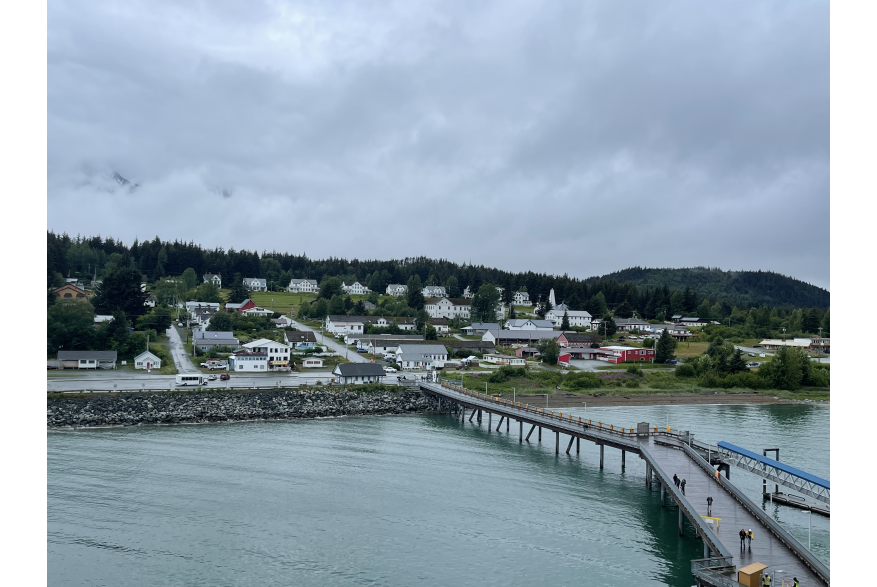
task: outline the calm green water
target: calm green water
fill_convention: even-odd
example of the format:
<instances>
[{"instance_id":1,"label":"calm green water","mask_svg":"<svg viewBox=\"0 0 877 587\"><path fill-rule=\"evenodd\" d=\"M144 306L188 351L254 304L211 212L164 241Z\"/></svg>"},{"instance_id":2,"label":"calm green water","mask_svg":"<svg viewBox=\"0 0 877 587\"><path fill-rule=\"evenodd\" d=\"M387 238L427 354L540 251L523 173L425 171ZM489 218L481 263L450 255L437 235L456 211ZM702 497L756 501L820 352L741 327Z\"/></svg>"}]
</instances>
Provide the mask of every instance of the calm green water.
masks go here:
<instances>
[{"instance_id":1,"label":"calm green water","mask_svg":"<svg viewBox=\"0 0 877 587\"><path fill-rule=\"evenodd\" d=\"M698 539L676 536L676 511L660 509L658 492L645 490L642 460L630 456L624 473L617 452L607 449L605 470L598 470L598 448L583 442L580 456L555 456L552 439L519 445L514 424L510 436L445 416L414 416L83 431L48 435L48 576L50 585L608 585L692 585L688 561L703 554ZM587 415L630 426L638 421L664 422L669 412L672 427L689 428L705 441L729 440L754 450L779 445L783 459L814 473L829 476L829 408L822 406L694 406L587 409ZM830 526L825 518L813 516L813 549L828 562ZM807 543L807 514L777 507L776 515ZM759 493L761 481L736 471L733 480Z\"/></svg>"}]
</instances>

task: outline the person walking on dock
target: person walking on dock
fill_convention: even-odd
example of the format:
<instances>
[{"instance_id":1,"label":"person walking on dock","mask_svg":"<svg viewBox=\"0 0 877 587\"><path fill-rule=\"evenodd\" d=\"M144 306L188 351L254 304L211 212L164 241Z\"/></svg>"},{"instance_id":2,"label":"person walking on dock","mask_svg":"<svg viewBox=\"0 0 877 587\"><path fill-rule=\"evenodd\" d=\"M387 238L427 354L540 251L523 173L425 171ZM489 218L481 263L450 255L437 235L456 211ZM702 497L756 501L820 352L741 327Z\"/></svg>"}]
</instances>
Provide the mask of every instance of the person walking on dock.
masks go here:
<instances>
[{"instance_id":1,"label":"person walking on dock","mask_svg":"<svg viewBox=\"0 0 877 587\"><path fill-rule=\"evenodd\" d=\"M767 574L763 574L765 575L762 575L762 587L771 587L772 579L771 575Z\"/></svg>"},{"instance_id":2,"label":"person walking on dock","mask_svg":"<svg viewBox=\"0 0 877 587\"><path fill-rule=\"evenodd\" d=\"M706 500L708 505L708 516L712 515L711 511L713 500L713 499L711 495L709 495Z\"/></svg>"},{"instance_id":3,"label":"person walking on dock","mask_svg":"<svg viewBox=\"0 0 877 587\"><path fill-rule=\"evenodd\" d=\"M739 533L739 536L741 544L741 549L745 548L744 547L744 543L747 536L747 531L746 533L745 529L741 529Z\"/></svg>"},{"instance_id":4,"label":"person walking on dock","mask_svg":"<svg viewBox=\"0 0 877 587\"><path fill-rule=\"evenodd\" d=\"M751 543L753 539L753 533L751 529L750 528L746 535L747 541L747 546L751 551Z\"/></svg>"},{"instance_id":5,"label":"person walking on dock","mask_svg":"<svg viewBox=\"0 0 877 587\"><path fill-rule=\"evenodd\" d=\"M681 481L681 490L683 495L685 495L685 489L686 481L687 480L683 479Z\"/></svg>"},{"instance_id":6,"label":"person walking on dock","mask_svg":"<svg viewBox=\"0 0 877 587\"><path fill-rule=\"evenodd\" d=\"M678 476L674 472L673 481L674 483L677 488L678 488L680 484L680 480Z\"/></svg>"},{"instance_id":7,"label":"person walking on dock","mask_svg":"<svg viewBox=\"0 0 877 587\"><path fill-rule=\"evenodd\" d=\"M800 587L800 584L797 578L795 576L793 579L792 587Z\"/></svg>"}]
</instances>

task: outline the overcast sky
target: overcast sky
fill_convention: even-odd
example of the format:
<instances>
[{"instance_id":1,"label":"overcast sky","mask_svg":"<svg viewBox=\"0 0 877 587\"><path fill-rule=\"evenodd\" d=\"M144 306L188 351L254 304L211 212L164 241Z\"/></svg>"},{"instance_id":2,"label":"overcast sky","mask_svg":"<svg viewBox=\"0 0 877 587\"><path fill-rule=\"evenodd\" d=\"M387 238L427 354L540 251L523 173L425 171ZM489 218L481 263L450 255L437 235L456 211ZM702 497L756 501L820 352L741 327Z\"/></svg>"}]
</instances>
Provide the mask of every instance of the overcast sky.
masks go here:
<instances>
[{"instance_id":1,"label":"overcast sky","mask_svg":"<svg viewBox=\"0 0 877 587\"><path fill-rule=\"evenodd\" d=\"M531 2L378 2L80 1L48 1L48 229L82 235L193 240L208 247L305 252L311 257L397 258L422 255L498 267L588 277L632 266L679 267L701 265L731 269L770 269L828 288L829 284L829 2ZM132 191L108 178L114 171L141 186Z\"/></svg>"}]
</instances>

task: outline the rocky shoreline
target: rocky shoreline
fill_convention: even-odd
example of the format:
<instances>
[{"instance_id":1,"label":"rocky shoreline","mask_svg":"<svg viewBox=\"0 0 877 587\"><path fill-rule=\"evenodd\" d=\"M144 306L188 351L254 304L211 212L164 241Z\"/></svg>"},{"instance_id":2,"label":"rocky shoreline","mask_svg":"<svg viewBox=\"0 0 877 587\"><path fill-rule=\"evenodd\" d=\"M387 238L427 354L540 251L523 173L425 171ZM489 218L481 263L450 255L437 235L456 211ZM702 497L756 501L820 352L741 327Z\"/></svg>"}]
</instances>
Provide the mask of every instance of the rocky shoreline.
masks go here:
<instances>
[{"instance_id":1,"label":"rocky shoreline","mask_svg":"<svg viewBox=\"0 0 877 587\"><path fill-rule=\"evenodd\" d=\"M75 397L49 398L47 402L47 428L52 429L63 429L162 424L183 424L288 419L308 419L340 416L424 413L438 410L438 399L415 391L361 391L353 389L286 390L225 392L112 393Z\"/></svg>"}]
</instances>

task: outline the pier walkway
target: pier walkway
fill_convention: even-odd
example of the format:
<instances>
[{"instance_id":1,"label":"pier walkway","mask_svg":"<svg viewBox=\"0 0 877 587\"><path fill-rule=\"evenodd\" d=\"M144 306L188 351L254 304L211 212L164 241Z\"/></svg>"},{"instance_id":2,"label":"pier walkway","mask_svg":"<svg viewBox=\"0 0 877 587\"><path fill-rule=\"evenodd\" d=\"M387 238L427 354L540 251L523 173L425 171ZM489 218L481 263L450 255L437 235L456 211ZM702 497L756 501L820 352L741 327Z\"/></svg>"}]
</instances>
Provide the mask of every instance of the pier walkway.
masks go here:
<instances>
[{"instance_id":1,"label":"pier walkway","mask_svg":"<svg viewBox=\"0 0 877 587\"><path fill-rule=\"evenodd\" d=\"M488 426L493 427L493 415L497 417L496 429L511 432L511 420L516 420L519 442L529 441L534 431L538 430L537 440L541 441L542 428L555 433L555 454L562 450L561 433L570 438L564 451L569 455L574 443L578 453L580 440L590 441L600 446L600 469L604 462L604 448L608 446L622 451L622 468L628 452L636 454L645 461L645 485L651 489L657 479L663 506L668 507L667 496L678 510L680 535L684 534L684 519L689 522L704 545L704 558L692 561L692 572L698 584L719 587L738 587L736 569L757 561L768 566L766 573L773 574L775 586L781 577L790 583L795 576L803 587L830 584L829 568L730 482L727 475L715 476L714 462L730 473L730 463L722 462L712 446L696 442L689 434L639 423L631 428L586 420L462 388L457 381L419 382L422 391L437 396L448 412L458 414L463 420L477 418L476 423L482 426L485 412ZM738 533L742 529L752 529L754 538L750 546L741 549ZM672 483L673 474L687 480L685 495ZM713 496L712 517L721 521L704 519L708 515L706 497Z\"/></svg>"}]
</instances>

